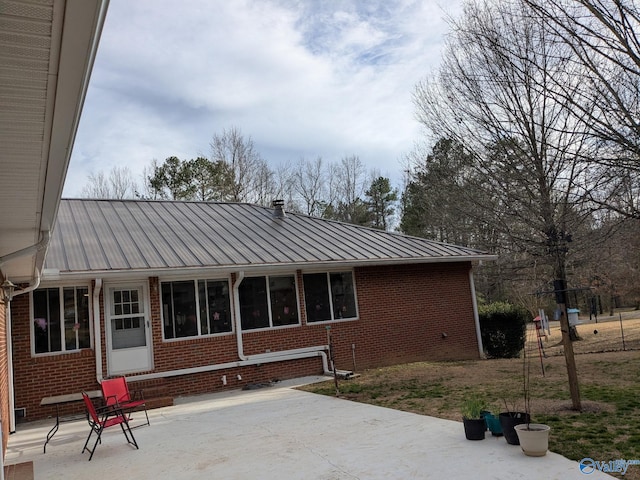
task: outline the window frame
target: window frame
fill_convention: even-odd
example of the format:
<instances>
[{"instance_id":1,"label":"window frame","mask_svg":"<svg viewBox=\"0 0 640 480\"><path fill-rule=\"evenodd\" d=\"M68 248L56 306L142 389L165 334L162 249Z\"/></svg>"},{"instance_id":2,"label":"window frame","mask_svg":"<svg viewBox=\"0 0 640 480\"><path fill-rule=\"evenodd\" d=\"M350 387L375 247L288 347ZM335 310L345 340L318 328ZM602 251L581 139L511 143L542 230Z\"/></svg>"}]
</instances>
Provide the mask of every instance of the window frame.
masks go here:
<instances>
[{"instance_id":1,"label":"window frame","mask_svg":"<svg viewBox=\"0 0 640 480\"><path fill-rule=\"evenodd\" d=\"M300 297L299 285L297 272L292 273L288 272L275 272L270 274L256 275L248 275L244 277L243 282L250 278L261 278L265 279L266 288L265 292L269 322L268 326L247 329L242 327L242 306L240 303L240 290L242 287L242 282L239 286L237 300L240 313L240 317L239 321L240 327L242 333L256 332L289 328L293 328L302 326L301 306ZM288 324L278 325L274 325L273 316L273 310L271 289L269 279L272 277L293 277L294 282L295 300L295 306L297 313L297 322Z\"/></svg>"},{"instance_id":2,"label":"window frame","mask_svg":"<svg viewBox=\"0 0 640 480\"><path fill-rule=\"evenodd\" d=\"M310 325L314 325L339 322L352 321L359 320L359 313L357 289L355 274L353 269L336 269L334 270L311 270L302 272L303 292L305 300L305 324ZM306 301L307 293L305 286L304 279L305 275L316 275L318 274L324 274L327 282L326 284L330 303L329 308L331 319L314 321L309 320L308 310ZM355 316L346 318L335 318L335 309L334 294L331 285L331 274L343 274L345 273L350 273L351 277L353 292L353 298L355 310Z\"/></svg>"},{"instance_id":3,"label":"window frame","mask_svg":"<svg viewBox=\"0 0 640 480\"><path fill-rule=\"evenodd\" d=\"M163 342L167 342L186 341L195 339L221 336L234 334L235 328L235 315L232 290L233 284L229 276L220 277L199 275L195 277L191 276L185 277L183 276L158 279L158 290L162 331L162 338ZM165 332L165 315L163 303L163 284L172 284L178 282L182 283L189 282L193 285L194 291L196 326L197 333L194 335L184 336L166 337ZM226 282L227 286L228 310L230 329L227 331L212 333L202 333L201 304L199 285L201 281L208 282ZM204 302L208 305L208 298L204 298ZM212 322L209 318L209 325L211 328Z\"/></svg>"},{"instance_id":4,"label":"window frame","mask_svg":"<svg viewBox=\"0 0 640 480\"><path fill-rule=\"evenodd\" d=\"M29 293L30 344L31 356L36 357L75 354L79 353L83 350L94 348L94 328L92 286L87 283L63 283L65 284L47 285L42 285ZM35 305L34 294L39 291L57 289L59 294L60 342L61 350L42 352L36 352L35 323ZM78 319L78 289L86 289L87 301L87 315L89 342L89 346L79 346L80 341L76 332L75 342L78 348L67 349L66 335L65 300L65 289L73 289L74 295L74 312L76 323Z\"/></svg>"}]
</instances>

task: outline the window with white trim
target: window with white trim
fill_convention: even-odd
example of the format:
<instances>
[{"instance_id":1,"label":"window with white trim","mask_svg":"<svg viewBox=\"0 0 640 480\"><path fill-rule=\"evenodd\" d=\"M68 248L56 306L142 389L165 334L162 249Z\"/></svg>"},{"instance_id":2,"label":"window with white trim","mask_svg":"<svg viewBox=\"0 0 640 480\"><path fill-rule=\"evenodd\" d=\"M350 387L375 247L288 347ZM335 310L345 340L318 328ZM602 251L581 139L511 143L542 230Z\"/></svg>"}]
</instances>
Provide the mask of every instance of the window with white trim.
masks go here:
<instances>
[{"instance_id":1,"label":"window with white trim","mask_svg":"<svg viewBox=\"0 0 640 480\"><path fill-rule=\"evenodd\" d=\"M355 291L352 272L328 272L326 273L317 273L303 274L303 282L305 299L307 323L345 319L353 319L357 318Z\"/></svg>"},{"instance_id":2,"label":"window with white trim","mask_svg":"<svg viewBox=\"0 0 640 480\"><path fill-rule=\"evenodd\" d=\"M250 277L244 278L239 287L239 298L241 317L241 325L243 330L247 330L299 324L298 302L295 276L291 275L274 276Z\"/></svg>"},{"instance_id":3,"label":"window with white trim","mask_svg":"<svg viewBox=\"0 0 640 480\"><path fill-rule=\"evenodd\" d=\"M231 313L229 295L229 284L227 280L201 280L161 282L161 291L163 322L165 339L179 338L228 332L232 331Z\"/></svg>"},{"instance_id":4,"label":"window with white trim","mask_svg":"<svg viewBox=\"0 0 640 480\"><path fill-rule=\"evenodd\" d=\"M34 352L38 354L75 351L91 347L91 329L89 313L89 300L88 287L72 287L40 288L32 292L32 337Z\"/></svg>"}]
</instances>

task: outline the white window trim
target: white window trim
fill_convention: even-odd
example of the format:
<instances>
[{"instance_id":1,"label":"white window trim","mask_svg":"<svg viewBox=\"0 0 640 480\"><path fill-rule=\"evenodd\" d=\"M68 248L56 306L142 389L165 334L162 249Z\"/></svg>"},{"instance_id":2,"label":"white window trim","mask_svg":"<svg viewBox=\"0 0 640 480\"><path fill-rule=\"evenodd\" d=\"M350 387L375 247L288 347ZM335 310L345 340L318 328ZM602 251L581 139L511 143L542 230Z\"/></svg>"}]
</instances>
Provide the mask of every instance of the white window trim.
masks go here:
<instances>
[{"instance_id":1,"label":"white window trim","mask_svg":"<svg viewBox=\"0 0 640 480\"><path fill-rule=\"evenodd\" d=\"M94 348L93 308L92 287L89 283L66 282L48 285L42 285L36 290L29 292L29 307L30 329L30 341L31 357L39 357L77 354L88 348L80 348L72 350L66 350L66 345L64 335L64 328L60 328L60 339L62 348L61 351L37 353L35 351L34 309L34 302L33 295L35 291L39 290L52 289L57 288L62 294L60 298L64 299L64 288L74 288L74 292L76 288L87 288L88 296L88 311L89 333L89 350ZM60 313L63 326L64 324L64 302L60 301Z\"/></svg>"},{"instance_id":2,"label":"white window trim","mask_svg":"<svg viewBox=\"0 0 640 480\"><path fill-rule=\"evenodd\" d=\"M319 321L309 321L307 315L306 297L305 300L305 325L320 325L330 323L349 322L359 320L358 292L355 275L353 269L342 269L320 270L315 269L302 272L303 289L304 291L304 275L309 274L318 274L322 273L326 275L327 284L331 305L330 311L331 319ZM347 273L347 272L351 273L356 314L356 316L347 318L334 318L334 308L333 293L331 288L330 275L337 273Z\"/></svg>"},{"instance_id":3,"label":"white window trim","mask_svg":"<svg viewBox=\"0 0 640 480\"><path fill-rule=\"evenodd\" d=\"M262 332L266 331L279 330L289 328L297 328L302 326L301 313L300 309L301 305L299 292L299 288L297 272L275 272L271 274L267 273L260 275L248 275L244 278L265 278L266 282L267 308L269 316L269 326L251 329L242 329L242 333ZM298 319L297 323L284 325L274 326L273 322L269 281L269 277L286 277L292 275L294 279L296 299L296 307L298 315ZM237 301L240 302L239 294Z\"/></svg>"},{"instance_id":4,"label":"white window trim","mask_svg":"<svg viewBox=\"0 0 640 480\"><path fill-rule=\"evenodd\" d=\"M171 343L176 342L182 342L202 338L208 338L232 335L235 333L235 318L232 289L232 281L230 275L218 277L207 275L201 275L193 276L179 275L181 276L158 278L158 290L163 342ZM192 282L194 285L195 293L196 309L197 335L185 337L166 338L164 330L164 310L162 307L162 283L172 283L175 282ZM229 306L229 311L231 326L231 330L227 332L223 332L206 334L201 333L200 301L199 294L198 281L226 281L228 286Z\"/></svg>"}]
</instances>

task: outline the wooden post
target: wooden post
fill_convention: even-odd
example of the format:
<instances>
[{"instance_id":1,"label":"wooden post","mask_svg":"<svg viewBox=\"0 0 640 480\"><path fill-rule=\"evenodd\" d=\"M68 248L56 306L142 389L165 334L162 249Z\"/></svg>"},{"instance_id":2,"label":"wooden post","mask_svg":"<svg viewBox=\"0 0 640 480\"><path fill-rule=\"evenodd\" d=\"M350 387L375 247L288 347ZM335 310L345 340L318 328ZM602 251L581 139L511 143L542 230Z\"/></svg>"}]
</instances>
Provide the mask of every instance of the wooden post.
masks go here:
<instances>
[{"instance_id":1,"label":"wooden post","mask_svg":"<svg viewBox=\"0 0 640 480\"><path fill-rule=\"evenodd\" d=\"M578 379L573 347L573 343L570 337L570 327L565 303L558 303L558 307L560 311L560 327L562 335L562 341L568 376L569 386L572 402L573 409L577 411L581 411L581 403Z\"/></svg>"}]
</instances>

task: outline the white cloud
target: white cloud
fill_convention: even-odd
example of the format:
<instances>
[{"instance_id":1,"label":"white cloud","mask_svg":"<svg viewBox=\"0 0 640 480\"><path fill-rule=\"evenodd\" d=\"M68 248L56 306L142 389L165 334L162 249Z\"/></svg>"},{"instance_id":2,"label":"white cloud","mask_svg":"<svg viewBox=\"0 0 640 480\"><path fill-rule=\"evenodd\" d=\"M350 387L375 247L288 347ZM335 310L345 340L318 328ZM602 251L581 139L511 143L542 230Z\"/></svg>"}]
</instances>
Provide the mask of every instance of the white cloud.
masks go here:
<instances>
[{"instance_id":1,"label":"white cloud","mask_svg":"<svg viewBox=\"0 0 640 480\"><path fill-rule=\"evenodd\" d=\"M319 156L330 162L355 153L370 168L376 168L393 177L401 168L397 161L410 150L420 130L412 115L411 92L416 82L433 70L439 61L440 45L446 27L442 20L443 13L435 2L394 0L347 2L335 0L322 1L196 0L111 0L107 19L69 171L65 196L79 195L89 173L127 165L137 176L154 158L161 161L172 155L185 159L208 153L212 135L234 125L251 138L265 158L274 163Z\"/></svg>"}]
</instances>

